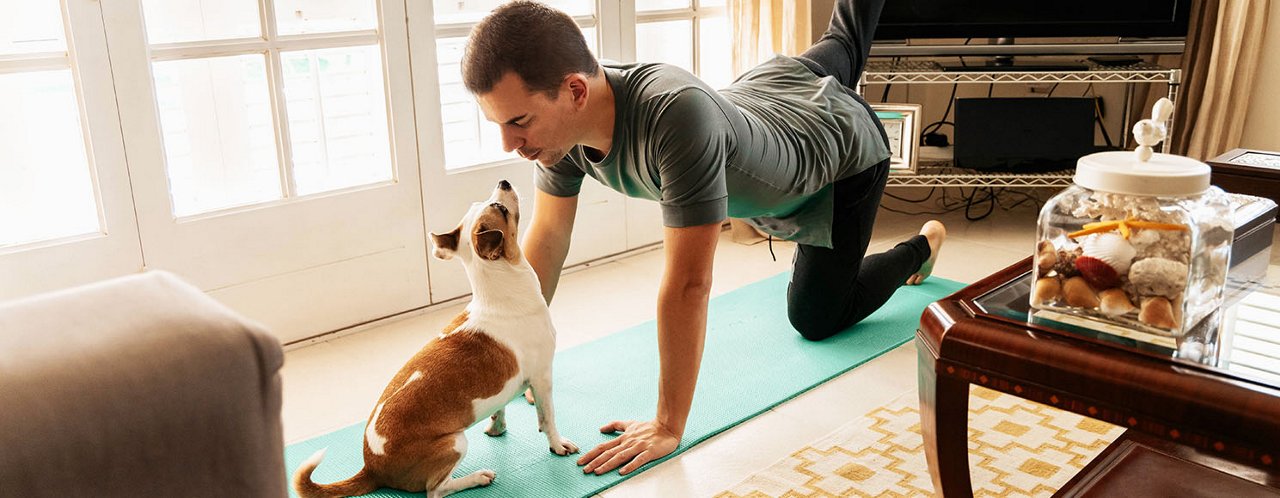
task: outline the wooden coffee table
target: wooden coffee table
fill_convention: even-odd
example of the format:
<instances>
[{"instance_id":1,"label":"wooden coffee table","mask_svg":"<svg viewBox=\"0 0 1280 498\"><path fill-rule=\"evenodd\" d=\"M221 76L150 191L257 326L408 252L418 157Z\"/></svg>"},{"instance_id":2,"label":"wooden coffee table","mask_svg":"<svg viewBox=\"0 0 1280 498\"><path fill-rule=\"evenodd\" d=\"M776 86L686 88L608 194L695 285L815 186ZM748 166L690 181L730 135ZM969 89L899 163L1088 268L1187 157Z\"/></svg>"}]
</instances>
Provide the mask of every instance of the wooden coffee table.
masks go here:
<instances>
[{"instance_id":1,"label":"wooden coffee table","mask_svg":"<svg viewBox=\"0 0 1280 498\"><path fill-rule=\"evenodd\" d=\"M1270 266L1266 275L1238 283L1222 313L1224 326L1199 345L1152 337L1118 335L1073 325L1070 320L1030 313L1028 302L1031 262L1029 258L931 305L924 313L916 341L919 357L919 389L924 443L935 489L941 497L971 496L967 425L969 384L974 384L1128 428L1127 432L1062 490L1058 495L1165 496L1172 488L1186 491L1175 495L1277 496L1280 483L1280 290L1280 271ZM1252 306L1242 319L1237 306Z\"/></svg>"}]
</instances>

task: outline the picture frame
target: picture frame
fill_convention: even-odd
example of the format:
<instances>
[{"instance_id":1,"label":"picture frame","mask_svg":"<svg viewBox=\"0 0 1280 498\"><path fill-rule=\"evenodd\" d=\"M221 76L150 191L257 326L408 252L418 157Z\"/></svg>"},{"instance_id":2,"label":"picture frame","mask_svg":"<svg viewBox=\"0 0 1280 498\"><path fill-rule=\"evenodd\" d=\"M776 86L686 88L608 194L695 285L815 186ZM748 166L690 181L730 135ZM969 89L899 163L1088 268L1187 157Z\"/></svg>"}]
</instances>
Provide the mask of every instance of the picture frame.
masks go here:
<instances>
[{"instance_id":1,"label":"picture frame","mask_svg":"<svg viewBox=\"0 0 1280 498\"><path fill-rule=\"evenodd\" d=\"M891 103L871 103L871 107L884 127L889 139L890 149L890 174L915 174L917 170L919 146L919 137L921 130L921 105L917 104Z\"/></svg>"},{"instance_id":2,"label":"picture frame","mask_svg":"<svg viewBox=\"0 0 1280 498\"><path fill-rule=\"evenodd\" d=\"M1280 204L1280 152L1237 148L1205 161L1211 168L1211 183L1229 192L1267 198Z\"/></svg>"}]
</instances>

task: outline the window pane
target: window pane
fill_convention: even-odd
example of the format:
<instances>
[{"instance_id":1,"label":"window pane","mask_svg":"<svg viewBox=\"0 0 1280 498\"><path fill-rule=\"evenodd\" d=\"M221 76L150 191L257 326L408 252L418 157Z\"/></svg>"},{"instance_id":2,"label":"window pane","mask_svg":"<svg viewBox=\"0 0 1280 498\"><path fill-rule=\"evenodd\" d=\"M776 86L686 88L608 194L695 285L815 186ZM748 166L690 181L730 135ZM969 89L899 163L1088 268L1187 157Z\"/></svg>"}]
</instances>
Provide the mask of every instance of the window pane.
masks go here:
<instances>
[{"instance_id":1,"label":"window pane","mask_svg":"<svg viewBox=\"0 0 1280 498\"><path fill-rule=\"evenodd\" d=\"M0 55L39 52L56 52L66 50L65 36L60 2L50 1L0 1L0 8L5 12L0 18Z\"/></svg>"},{"instance_id":2,"label":"window pane","mask_svg":"<svg viewBox=\"0 0 1280 498\"><path fill-rule=\"evenodd\" d=\"M307 194L390 180L392 176L388 127L381 60L378 45L282 53L282 60L294 173L298 194Z\"/></svg>"},{"instance_id":3,"label":"window pane","mask_svg":"<svg viewBox=\"0 0 1280 498\"><path fill-rule=\"evenodd\" d=\"M190 41L256 37L261 35L257 0L220 0L216 1L194 0L142 0L150 44Z\"/></svg>"},{"instance_id":4,"label":"window pane","mask_svg":"<svg viewBox=\"0 0 1280 498\"><path fill-rule=\"evenodd\" d=\"M636 0L636 11L639 12L678 9L686 9L690 8L690 0Z\"/></svg>"},{"instance_id":5,"label":"window pane","mask_svg":"<svg viewBox=\"0 0 1280 498\"><path fill-rule=\"evenodd\" d=\"M729 35L727 17L720 16L712 18L700 18L699 45L699 75L707 84L716 89L724 88L732 82L732 45Z\"/></svg>"},{"instance_id":6,"label":"window pane","mask_svg":"<svg viewBox=\"0 0 1280 498\"><path fill-rule=\"evenodd\" d=\"M470 23L477 22L499 5L504 4L508 0L433 0L435 20L437 24ZM590 15L594 13L594 0L551 0L543 2L572 16Z\"/></svg>"},{"instance_id":7,"label":"window pane","mask_svg":"<svg viewBox=\"0 0 1280 498\"><path fill-rule=\"evenodd\" d=\"M175 215L181 216L282 198L274 128L265 70L265 59L261 54L227 57L159 62L154 63L154 76L172 199Z\"/></svg>"},{"instance_id":8,"label":"window pane","mask_svg":"<svg viewBox=\"0 0 1280 498\"><path fill-rule=\"evenodd\" d=\"M473 98L463 85L460 70L460 62L466 38L447 38L437 40L437 49L441 90L441 105L446 168L451 169L518 157L502 150L499 128L494 124L485 120Z\"/></svg>"},{"instance_id":9,"label":"window pane","mask_svg":"<svg viewBox=\"0 0 1280 498\"><path fill-rule=\"evenodd\" d=\"M692 72L694 71L692 60L692 22L688 19L671 21L644 23L637 24L636 33L637 60L641 62L663 62L675 65Z\"/></svg>"},{"instance_id":10,"label":"window pane","mask_svg":"<svg viewBox=\"0 0 1280 498\"><path fill-rule=\"evenodd\" d=\"M507 153L502 150L500 129L497 125L486 120L472 96L462 84L460 62L466 38L444 38L437 41L438 68L441 87L441 105L446 169L452 169L518 158L514 153ZM598 56L597 31L593 28L582 29L591 52Z\"/></svg>"},{"instance_id":11,"label":"window pane","mask_svg":"<svg viewBox=\"0 0 1280 498\"><path fill-rule=\"evenodd\" d=\"M377 29L377 8L374 0L275 0L277 32L283 35L368 30Z\"/></svg>"},{"instance_id":12,"label":"window pane","mask_svg":"<svg viewBox=\"0 0 1280 498\"><path fill-rule=\"evenodd\" d=\"M70 70L0 74L0 138L0 203L0 247L99 231L100 227L96 200L86 153L75 89Z\"/></svg>"}]
</instances>

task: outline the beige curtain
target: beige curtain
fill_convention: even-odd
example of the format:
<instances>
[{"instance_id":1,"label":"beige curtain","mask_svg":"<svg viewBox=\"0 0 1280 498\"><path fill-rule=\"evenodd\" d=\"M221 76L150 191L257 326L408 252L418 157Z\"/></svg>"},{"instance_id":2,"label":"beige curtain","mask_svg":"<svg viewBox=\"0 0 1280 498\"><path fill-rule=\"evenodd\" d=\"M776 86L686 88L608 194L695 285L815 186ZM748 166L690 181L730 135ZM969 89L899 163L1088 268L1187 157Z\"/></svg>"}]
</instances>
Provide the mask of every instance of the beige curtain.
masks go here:
<instances>
[{"instance_id":1,"label":"beige curtain","mask_svg":"<svg viewBox=\"0 0 1280 498\"><path fill-rule=\"evenodd\" d=\"M797 55L812 44L811 0L729 0L728 4L733 44L732 63L735 76L739 75L776 54Z\"/></svg>"},{"instance_id":2,"label":"beige curtain","mask_svg":"<svg viewBox=\"0 0 1280 498\"><path fill-rule=\"evenodd\" d=\"M1216 21L1209 37L1207 25L1197 32L1195 25L1189 37L1184 63L1184 79L1187 83L1179 100L1179 107L1186 107L1186 112L1174 114L1177 121L1172 151L1202 160L1209 159L1240 145L1245 117L1247 113L1266 30L1270 0L1217 0ZM1211 13L1205 11L1202 20L1210 18Z\"/></svg>"},{"instance_id":3,"label":"beige curtain","mask_svg":"<svg viewBox=\"0 0 1280 498\"><path fill-rule=\"evenodd\" d=\"M811 18L811 0L729 0L728 5L732 42L732 69L735 77L777 54L798 55L812 43ZM765 239L763 235L741 220L730 219L732 241L745 244L753 244Z\"/></svg>"}]
</instances>

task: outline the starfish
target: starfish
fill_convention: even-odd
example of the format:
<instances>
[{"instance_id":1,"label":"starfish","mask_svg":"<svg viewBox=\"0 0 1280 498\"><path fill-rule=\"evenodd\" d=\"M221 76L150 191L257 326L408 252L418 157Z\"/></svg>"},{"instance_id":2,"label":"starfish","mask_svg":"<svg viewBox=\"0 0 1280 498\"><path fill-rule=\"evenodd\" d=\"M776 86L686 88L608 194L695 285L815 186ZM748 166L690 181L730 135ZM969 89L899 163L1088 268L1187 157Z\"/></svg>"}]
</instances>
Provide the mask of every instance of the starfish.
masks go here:
<instances>
[{"instance_id":1,"label":"starfish","mask_svg":"<svg viewBox=\"0 0 1280 498\"><path fill-rule=\"evenodd\" d=\"M1083 229L1069 234L1068 237L1073 238L1091 234L1118 230L1125 239L1129 239L1132 233L1132 229L1146 229L1167 230L1188 231L1188 226L1184 224L1164 223L1146 221L1130 219L1119 220L1089 223L1083 225Z\"/></svg>"}]
</instances>

